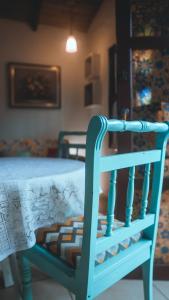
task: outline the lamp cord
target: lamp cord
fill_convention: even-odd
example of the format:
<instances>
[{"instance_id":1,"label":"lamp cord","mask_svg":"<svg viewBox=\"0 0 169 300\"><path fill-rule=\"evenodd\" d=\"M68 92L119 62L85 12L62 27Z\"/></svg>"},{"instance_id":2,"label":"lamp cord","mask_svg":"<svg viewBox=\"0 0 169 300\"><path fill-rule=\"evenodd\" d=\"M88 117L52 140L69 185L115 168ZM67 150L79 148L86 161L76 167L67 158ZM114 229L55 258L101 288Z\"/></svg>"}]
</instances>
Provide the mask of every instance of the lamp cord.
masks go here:
<instances>
[{"instance_id":1,"label":"lamp cord","mask_svg":"<svg viewBox=\"0 0 169 300\"><path fill-rule=\"evenodd\" d=\"M73 18L75 14L75 8L78 3L79 5L79 0L72 0L70 3L70 35L72 35L73 31Z\"/></svg>"}]
</instances>

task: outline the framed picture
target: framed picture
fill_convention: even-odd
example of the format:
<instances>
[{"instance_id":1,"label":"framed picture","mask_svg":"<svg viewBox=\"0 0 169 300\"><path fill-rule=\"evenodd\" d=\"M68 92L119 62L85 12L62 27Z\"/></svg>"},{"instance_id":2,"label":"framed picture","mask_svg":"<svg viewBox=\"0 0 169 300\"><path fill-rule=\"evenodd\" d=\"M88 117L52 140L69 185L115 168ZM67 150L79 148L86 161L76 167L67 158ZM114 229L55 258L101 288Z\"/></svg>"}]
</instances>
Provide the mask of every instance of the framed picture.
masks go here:
<instances>
[{"instance_id":1,"label":"framed picture","mask_svg":"<svg viewBox=\"0 0 169 300\"><path fill-rule=\"evenodd\" d=\"M87 83L84 87L84 105L85 107L89 107L101 105L101 87L100 80L98 79L96 80L92 80L92 81Z\"/></svg>"},{"instance_id":2,"label":"framed picture","mask_svg":"<svg viewBox=\"0 0 169 300\"><path fill-rule=\"evenodd\" d=\"M93 85L90 81L90 83L88 83L85 85L84 92L85 90L84 105L87 106L92 105L93 103Z\"/></svg>"},{"instance_id":3,"label":"framed picture","mask_svg":"<svg viewBox=\"0 0 169 300\"><path fill-rule=\"evenodd\" d=\"M10 106L14 108L53 108L58 109L61 105L61 70L59 66L40 65L23 63L9 63L8 66L9 81L10 101Z\"/></svg>"},{"instance_id":4,"label":"framed picture","mask_svg":"<svg viewBox=\"0 0 169 300\"><path fill-rule=\"evenodd\" d=\"M100 72L100 55L98 54L92 53L90 54L89 54L87 58L85 60L85 78L88 80L95 79L99 78Z\"/></svg>"}]
</instances>

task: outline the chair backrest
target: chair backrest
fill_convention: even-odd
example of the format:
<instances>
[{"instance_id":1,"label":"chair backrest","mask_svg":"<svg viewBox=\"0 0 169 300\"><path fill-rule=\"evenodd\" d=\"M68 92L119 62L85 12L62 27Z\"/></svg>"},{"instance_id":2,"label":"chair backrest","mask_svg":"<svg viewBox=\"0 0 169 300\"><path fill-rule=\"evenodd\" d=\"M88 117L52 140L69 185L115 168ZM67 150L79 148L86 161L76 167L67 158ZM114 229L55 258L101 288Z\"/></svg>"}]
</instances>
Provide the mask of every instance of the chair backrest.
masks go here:
<instances>
[{"instance_id":1,"label":"chair backrest","mask_svg":"<svg viewBox=\"0 0 169 300\"><path fill-rule=\"evenodd\" d=\"M87 134L86 132L82 131L60 131L58 141L58 156L62 158L73 158L77 159L82 158L81 155L80 153L79 155L79 150L82 149L86 150L86 143L76 143L78 142L71 143L64 139L69 136L74 137L86 136ZM71 149L75 149L76 151L75 155L71 155L70 150Z\"/></svg>"},{"instance_id":2,"label":"chair backrest","mask_svg":"<svg viewBox=\"0 0 169 300\"><path fill-rule=\"evenodd\" d=\"M157 229L163 178L166 145L169 134L169 122L163 123L153 123L142 121L131 121L109 120L103 116L94 116L90 122L87 134L86 165L85 192L84 237L83 235L82 256L81 263L79 268L83 268L84 272L88 272L89 276L94 272L96 255L132 236L143 230L143 236L152 241L152 256L154 252ZM101 152L103 140L107 132L125 132L128 131L137 133L152 132L156 132L156 142L155 149L145 151L121 154L117 154L108 156L103 156ZM116 183L118 176L118 170L126 168L129 168L129 175L128 186L126 196L125 225L116 231L112 231L112 227L114 220L114 215L116 199ZM97 226L99 201L100 175L105 172L110 172L110 187L108 196L107 227L106 233L104 237L97 239ZM135 176L135 169L141 165L145 165L145 169L142 192L142 196L140 214L136 220L132 221L132 213L135 190L134 186ZM150 207L147 214L147 208L150 185L150 170L152 171L153 177L151 191Z\"/></svg>"}]
</instances>

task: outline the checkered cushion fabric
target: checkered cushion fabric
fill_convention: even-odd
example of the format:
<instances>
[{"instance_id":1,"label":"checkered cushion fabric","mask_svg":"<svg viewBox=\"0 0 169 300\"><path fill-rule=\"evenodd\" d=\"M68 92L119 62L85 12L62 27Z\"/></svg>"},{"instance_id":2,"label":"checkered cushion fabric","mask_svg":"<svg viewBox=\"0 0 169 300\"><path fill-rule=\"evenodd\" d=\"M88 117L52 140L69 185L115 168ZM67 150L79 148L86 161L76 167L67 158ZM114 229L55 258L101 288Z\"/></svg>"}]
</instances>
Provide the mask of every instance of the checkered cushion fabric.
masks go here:
<instances>
[{"instance_id":1,"label":"checkered cushion fabric","mask_svg":"<svg viewBox=\"0 0 169 300\"><path fill-rule=\"evenodd\" d=\"M37 244L49 251L52 255L56 256L73 268L75 268L78 266L81 255L83 232L84 216L80 216L78 217L70 218L63 224L55 224L51 226L46 228L42 228L37 231ZM132 244L137 242L141 237L141 232L131 237L101 253L96 256L95 263L97 265L102 263L109 258L117 255L121 251L128 248ZM107 222L106 220L106 216L99 216L98 221L97 238L101 237L105 235ZM115 220L112 230L115 230L124 225L121 221Z\"/></svg>"}]
</instances>

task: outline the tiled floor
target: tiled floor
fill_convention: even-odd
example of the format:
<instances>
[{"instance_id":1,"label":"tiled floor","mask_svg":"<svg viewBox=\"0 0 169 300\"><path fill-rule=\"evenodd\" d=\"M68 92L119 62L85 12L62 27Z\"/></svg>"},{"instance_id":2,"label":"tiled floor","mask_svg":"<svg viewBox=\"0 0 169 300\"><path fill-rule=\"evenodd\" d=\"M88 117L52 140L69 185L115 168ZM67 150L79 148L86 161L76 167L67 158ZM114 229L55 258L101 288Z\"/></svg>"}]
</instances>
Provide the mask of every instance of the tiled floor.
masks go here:
<instances>
[{"instance_id":1,"label":"tiled floor","mask_svg":"<svg viewBox=\"0 0 169 300\"><path fill-rule=\"evenodd\" d=\"M143 295L142 282L138 280L123 280L118 283L95 299L100 300L124 300L122 299L129 300L144 300ZM48 300L46 299L55 300L72 300L67 290L52 280L45 277L33 282L33 290L34 300ZM160 282L160 281L154 283L154 300L169 300L169 281L164 281ZM16 293L14 288L10 288L6 289L0 289L0 300L13 300L17 299Z\"/></svg>"}]
</instances>

